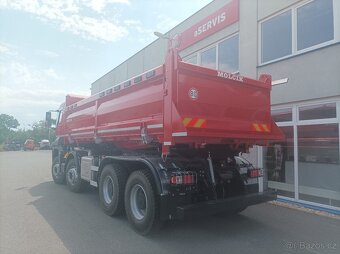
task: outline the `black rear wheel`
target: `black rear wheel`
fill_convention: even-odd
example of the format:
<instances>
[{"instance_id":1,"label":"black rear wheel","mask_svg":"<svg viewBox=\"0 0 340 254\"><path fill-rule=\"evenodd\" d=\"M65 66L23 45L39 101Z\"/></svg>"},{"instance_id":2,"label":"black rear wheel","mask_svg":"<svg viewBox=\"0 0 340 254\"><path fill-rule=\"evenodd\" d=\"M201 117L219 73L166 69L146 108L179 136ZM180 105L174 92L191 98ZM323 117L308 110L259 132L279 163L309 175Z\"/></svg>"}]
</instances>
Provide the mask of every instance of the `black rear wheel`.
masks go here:
<instances>
[{"instance_id":1,"label":"black rear wheel","mask_svg":"<svg viewBox=\"0 0 340 254\"><path fill-rule=\"evenodd\" d=\"M109 164L105 165L100 176L99 185L99 191L100 203L102 208L105 213L111 216L114 216L122 214L124 210L124 192L127 176L127 171L123 169L123 168L116 164Z\"/></svg>"},{"instance_id":2,"label":"black rear wheel","mask_svg":"<svg viewBox=\"0 0 340 254\"><path fill-rule=\"evenodd\" d=\"M67 185L72 192L81 192L83 189L85 184L82 180L81 177L80 170L76 165L75 160L76 159L72 158L68 161L66 168L66 181Z\"/></svg>"},{"instance_id":3,"label":"black rear wheel","mask_svg":"<svg viewBox=\"0 0 340 254\"><path fill-rule=\"evenodd\" d=\"M59 162L59 158L57 157L56 156L53 160L52 167L52 177L54 182L58 184L64 184L65 182L65 173L61 166Z\"/></svg>"},{"instance_id":4,"label":"black rear wheel","mask_svg":"<svg viewBox=\"0 0 340 254\"><path fill-rule=\"evenodd\" d=\"M160 211L159 201L156 195L156 190L155 186L154 181L150 172L146 170L142 170L140 171L136 171L131 174L128 179L125 190L125 208L127 217L133 228L140 234L146 235L154 232L161 227L161 222L159 217Z\"/></svg>"}]
</instances>

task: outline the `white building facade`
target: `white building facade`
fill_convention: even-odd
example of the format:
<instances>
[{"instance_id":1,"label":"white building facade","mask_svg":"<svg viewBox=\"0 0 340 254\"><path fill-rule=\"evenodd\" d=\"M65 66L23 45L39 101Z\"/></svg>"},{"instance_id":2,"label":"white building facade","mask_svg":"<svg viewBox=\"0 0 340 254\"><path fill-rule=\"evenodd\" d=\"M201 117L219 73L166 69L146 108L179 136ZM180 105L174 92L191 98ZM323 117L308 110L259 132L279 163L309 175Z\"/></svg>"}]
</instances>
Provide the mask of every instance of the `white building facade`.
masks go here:
<instances>
[{"instance_id":1,"label":"white building facade","mask_svg":"<svg viewBox=\"0 0 340 254\"><path fill-rule=\"evenodd\" d=\"M279 195L285 198L340 210L340 149L339 144L340 126L340 0L215 0L168 32L168 36L179 34L181 38L180 53L184 61L208 67L255 78L264 73L272 74L273 80L289 79L288 83L272 86L272 115L287 137L285 142L270 145L269 147L254 149L252 156L255 163L268 170L268 179L270 187L278 190ZM92 94L95 94L158 66L163 63L167 46L167 40L158 39L134 55L92 84Z\"/></svg>"}]
</instances>

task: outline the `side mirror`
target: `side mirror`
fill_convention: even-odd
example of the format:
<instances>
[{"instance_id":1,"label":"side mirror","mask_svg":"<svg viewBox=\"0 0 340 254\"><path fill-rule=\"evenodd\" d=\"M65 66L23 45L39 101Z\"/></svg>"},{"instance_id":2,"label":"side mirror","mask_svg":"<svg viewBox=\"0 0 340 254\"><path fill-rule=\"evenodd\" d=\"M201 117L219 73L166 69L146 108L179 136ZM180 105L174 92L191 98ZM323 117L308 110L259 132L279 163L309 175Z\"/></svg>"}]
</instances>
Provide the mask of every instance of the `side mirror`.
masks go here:
<instances>
[{"instance_id":1,"label":"side mirror","mask_svg":"<svg viewBox=\"0 0 340 254\"><path fill-rule=\"evenodd\" d=\"M46 112L46 127L49 128L51 127L52 123L51 112Z\"/></svg>"},{"instance_id":2,"label":"side mirror","mask_svg":"<svg viewBox=\"0 0 340 254\"><path fill-rule=\"evenodd\" d=\"M53 110L46 112L46 119L45 117L46 128L50 128L54 129L56 128L57 120L59 116L60 112L59 110Z\"/></svg>"}]
</instances>

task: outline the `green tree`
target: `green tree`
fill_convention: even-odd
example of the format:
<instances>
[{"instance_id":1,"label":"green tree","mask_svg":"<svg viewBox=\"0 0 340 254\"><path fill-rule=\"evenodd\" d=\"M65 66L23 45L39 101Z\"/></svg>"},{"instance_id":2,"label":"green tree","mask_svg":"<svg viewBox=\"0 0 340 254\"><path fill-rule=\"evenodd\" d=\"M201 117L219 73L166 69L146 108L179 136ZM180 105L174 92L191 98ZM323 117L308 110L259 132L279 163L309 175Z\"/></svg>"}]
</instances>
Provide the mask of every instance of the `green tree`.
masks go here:
<instances>
[{"instance_id":1,"label":"green tree","mask_svg":"<svg viewBox=\"0 0 340 254\"><path fill-rule=\"evenodd\" d=\"M26 139L31 138L38 142L44 139L47 139L52 142L56 139L55 132L53 129L46 128L45 121L41 121L35 122L31 125L32 129L17 129L19 122L12 116L4 114L0 114L0 144L13 141L20 142L22 145Z\"/></svg>"},{"instance_id":2,"label":"green tree","mask_svg":"<svg viewBox=\"0 0 340 254\"><path fill-rule=\"evenodd\" d=\"M13 129L15 129L20 125L17 119L16 120L13 116L5 114L0 114L0 144L6 141L8 141L12 140L13 136L15 136L14 133L15 133Z\"/></svg>"},{"instance_id":3,"label":"green tree","mask_svg":"<svg viewBox=\"0 0 340 254\"><path fill-rule=\"evenodd\" d=\"M49 139L47 140L53 141L55 138L54 130L46 128L45 121L40 121L32 124L31 137L32 138L36 141L38 142L44 139Z\"/></svg>"},{"instance_id":4,"label":"green tree","mask_svg":"<svg viewBox=\"0 0 340 254\"><path fill-rule=\"evenodd\" d=\"M13 116L5 114L0 114L0 127L2 128L11 129L15 129L20 125L17 119L16 120Z\"/></svg>"}]
</instances>

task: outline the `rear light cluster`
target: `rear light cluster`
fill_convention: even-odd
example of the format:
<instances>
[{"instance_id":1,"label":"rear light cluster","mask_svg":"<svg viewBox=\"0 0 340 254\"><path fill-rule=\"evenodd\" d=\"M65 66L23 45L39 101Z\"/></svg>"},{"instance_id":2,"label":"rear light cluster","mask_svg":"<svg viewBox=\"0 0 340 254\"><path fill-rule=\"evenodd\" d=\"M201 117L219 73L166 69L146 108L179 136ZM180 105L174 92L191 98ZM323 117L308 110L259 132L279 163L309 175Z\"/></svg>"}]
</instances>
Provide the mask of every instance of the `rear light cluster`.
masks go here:
<instances>
[{"instance_id":1,"label":"rear light cluster","mask_svg":"<svg viewBox=\"0 0 340 254\"><path fill-rule=\"evenodd\" d=\"M250 178L254 178L263 176L262 171L261 169L252 169L248 171L248 175Z\"/></svg>"},{"instance_id":2,"label":"rear light cluster","mask_svg":"<svg viewBox=\"0 0 340 254\"><path fill-rule=\"evenodd\" d=\"M186 172L173 172L170 179L170 183L173 185L191 185L196 184L197 180L197 174L194 172L188 171L184 171Z\"/></svg>"}]
</instances>

